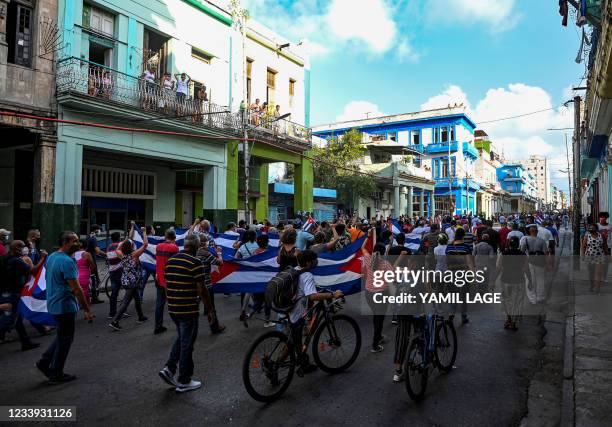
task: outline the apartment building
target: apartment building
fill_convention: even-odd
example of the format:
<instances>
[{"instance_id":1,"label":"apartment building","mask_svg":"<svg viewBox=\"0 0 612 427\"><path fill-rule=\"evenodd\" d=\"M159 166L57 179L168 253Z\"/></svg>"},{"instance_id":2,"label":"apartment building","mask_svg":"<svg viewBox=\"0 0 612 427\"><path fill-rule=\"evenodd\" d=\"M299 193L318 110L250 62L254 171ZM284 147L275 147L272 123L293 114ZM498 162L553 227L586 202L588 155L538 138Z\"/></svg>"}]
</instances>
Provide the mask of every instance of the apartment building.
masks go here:
<instances>
[{"instance_id":1,"label":"apartment building","mask_svg":"<svg viewBox=\"0 0 612 427\"><path fill-rule=\"evenodd\" d=\"M516 161L523 166L527 172L534 176L538 203L537 206L538 209L546 209L551 207L550 178L549 163L546 157L535 155L533 155L526 159Z\"/></svg>"}]
</instances>

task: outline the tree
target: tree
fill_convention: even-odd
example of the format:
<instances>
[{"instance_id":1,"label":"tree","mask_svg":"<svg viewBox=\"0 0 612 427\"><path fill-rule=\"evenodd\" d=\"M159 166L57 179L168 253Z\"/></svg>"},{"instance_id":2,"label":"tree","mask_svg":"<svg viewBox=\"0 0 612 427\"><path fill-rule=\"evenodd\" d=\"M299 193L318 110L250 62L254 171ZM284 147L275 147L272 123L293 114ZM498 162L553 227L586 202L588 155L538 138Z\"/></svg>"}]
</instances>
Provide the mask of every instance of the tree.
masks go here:
<instances>
[{"instance_id":1,"label":"tree","mask_svg":"<svg viewBox=\"0 0 612 427\"><path fill-rule=\"evenodd\" d=\"M366 155L367 149L362 143L362 135L357 129L352 129L339 138L335 137L328 140L326 146L313 148L312 153L314 173L314 184L319 187L336 189L338 203L354 209L356 200L359 196L369 196L378 190L375 177L359 172L358 161Z\"/></svg>"}]
</instances>

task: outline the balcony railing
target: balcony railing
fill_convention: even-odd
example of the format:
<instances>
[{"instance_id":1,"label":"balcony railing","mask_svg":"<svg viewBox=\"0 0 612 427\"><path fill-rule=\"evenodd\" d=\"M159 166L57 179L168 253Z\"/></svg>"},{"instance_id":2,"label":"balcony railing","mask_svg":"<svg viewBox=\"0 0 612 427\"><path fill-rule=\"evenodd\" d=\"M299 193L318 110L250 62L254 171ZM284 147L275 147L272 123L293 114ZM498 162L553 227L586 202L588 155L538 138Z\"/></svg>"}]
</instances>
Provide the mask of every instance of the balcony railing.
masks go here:
<instances>
[{"instance_id":1,"label":"balcony railing","mask_svg":"<svg viewBox=\"0 0 612 427\"><path fill-rule=\"evenodd\" d=\"M433 143L426 146L426 151L428 154L439 153L447 153L449 150L449 143L450 145L450 151L453 152L458 150L458 145L457 141L455 141L448 143L450 142Z\"/></svg>"},{"instance_id":2,"label":"balcony railing","mask_svg":"<svg viewBox=\"0 0 612 427\"><path fill-rule=\"evenodd\" d=\"M217 105L211 102L199 100L162 86L152 81L147 81L86 60L71 57L59 61L57 69L56 82L58 96L65 94L77 94L106 102L124 105L143 111L159 114L168 118L203 127L240 137L244 136L245 120L249 121L246 126L250 136L263 138L277 143L280 138L300 145L311 146L311 134L308 128L284 119L262 117L255 122L243 112L231 112L229 107Z\"/></svg>"}]
</instances>

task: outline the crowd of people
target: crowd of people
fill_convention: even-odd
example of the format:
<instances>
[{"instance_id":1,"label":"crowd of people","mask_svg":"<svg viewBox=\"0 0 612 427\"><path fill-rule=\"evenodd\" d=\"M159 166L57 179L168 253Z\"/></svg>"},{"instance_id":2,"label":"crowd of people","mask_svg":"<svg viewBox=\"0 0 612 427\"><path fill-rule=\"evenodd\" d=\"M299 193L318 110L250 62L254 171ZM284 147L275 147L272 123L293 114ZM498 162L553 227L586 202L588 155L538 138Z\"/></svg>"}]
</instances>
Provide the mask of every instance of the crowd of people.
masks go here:
<instances>
[{"instance_id":1,"label":"crowd of people","mask_svg":"<svg viewBox=\"0 0 612 427\"><path fill-rule=\"evenodd\" d=\"M223 333L227 328L218 321L212 282L212 269L223 264L222 249L215 244L210 221L198 217L189 229L181 250L176 242L176 231L172 228L165 231L163 242L156 245L155 271L142 267L141 258L156 230L150 226L141 228L142 240L138 245L135 240L136 225L132 222L124 237L118 231L110 235L111 242L104 252L98 245L99 226L94 225L86 238L80 240L76 233L68 231L61 234L57 243L59 249L49 255L39 247L40 231L32 229L24 240L12 239L9 230L0 229L0 255L1 263L0 309L5 312L0 321L0 339L14 328L24 352L38 347L25 331L23 318L17 308L24 285L45 266L46 292L48 313L53 316L56 338L37 363L37 368L53 383L73 381L76 377L63 371L74 336L77 313L82 310L85 321L94 321L90 305L101 302L92 284L99 283L98 263L104 258L112 288L108 306L109 328L119 332L133 300L138 324L148 321L143 304L145 288L151 276L156 287L153 332L156 336L167 331L164 321L166 311L177 329L177 336L160 377L180 392L198 389L202 384L193 379L193 347L197 336L201 303L212 334ZM387 313L374 303L373 293L401 292L401 288L386 284L382 288L373 286L374 271L393 269L398 260L412 254L407 265L413 268L425 267L438 271L489 268L486 283L490 291L500 282L506 316L504 328L517 331L524 304L538 305L545 302L561 228L568 229L569 215L565 213L496 215L493 219L477 215L397 218L401 233L393 233L390 220L378 217L365 219L343 215L333 221L304 224L303 219L273 224L268 220L227 224L223 233L236 236L234 258L245 259L270 250L270 234L279 234L279 246L276 258L280 271L290 268L308 270L314 268L318 255L341 250L365 236L361 251L364 295L372 310L373 328L371 351L377 353L384 351L385 338L382 332ZM599 292L606 278L611 236L607 213L601 213L598 223L587 223L580 247L588 264L592 292ZM394 382L403 380L402 367L415 318L394 307L390 320L396 325ZM242 294L237 319L244 322L258 312L263 312L266 320L264 327L276 326L263 293ZM304 297L316 294L316 281L312 275L302 275L298 289ZM452 321L459 310L462 324L469 323L467 303L449 304L447 317ZM32 323L42 333L51 333L51 326ZM408 243L405 236L418 237L418 245ZM120 306L118 300L121 289L125 291ZM461 292L471 292L465 286Z\"/></svg>"}]
</instances>

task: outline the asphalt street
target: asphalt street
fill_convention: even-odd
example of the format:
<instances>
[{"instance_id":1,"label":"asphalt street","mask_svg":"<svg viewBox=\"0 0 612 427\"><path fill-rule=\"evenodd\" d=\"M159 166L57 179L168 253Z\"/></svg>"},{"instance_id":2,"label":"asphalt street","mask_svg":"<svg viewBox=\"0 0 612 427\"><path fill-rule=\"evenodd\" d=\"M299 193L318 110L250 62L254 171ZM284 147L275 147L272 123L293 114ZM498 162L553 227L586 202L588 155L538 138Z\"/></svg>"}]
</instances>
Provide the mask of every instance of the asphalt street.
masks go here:
<instances>
[{"instance_id":1,"label":"asphalt street","mask_svg":"<svg viewBox=\"0 0 612 427\"><path fill-rule=\"evenodd\" d=\"M455 369L447 376L435 371L430 377L425 400L417 405L408 398L404 383L393 383L393 340L395 329L388 318L383 331L387 338L384 353L369 353L372 334L371 317L361 315L359 296L348 297L344 312L356 318L361 326L363 342L359 358L347 372L333 376L317 371L302 378L296 377L283 397L272 404L262 404L252 400L245 390L241 378L242 360L249 344L265 330L261 321L253 321L247 329L238 320L240 300L236 295L226 298L217 295L217 311L228 332L216 336L210 335L206 319L202 316L195 354L195 378L203 381L203 388L189 393L178 394L159 379L157 371L163 367L175 336L173 328L161 335L153 335L154 290L151 281L145 293L145 312L151 320L144 324L137 324L134 317L122 321L123 331L114 332L106 325L107 303L94 305L95 321L90 325L79 317L75 340L65 370L78 375L77 381L62 385L49 386L34 365L53 336L34 337L42 348L22 353L17 342L0 344L0 365L3 371L0 386L0 402L5 405L76 405L78 423L82 425L179 425L378 425L505 426L518 425L527 411L527 389L530 377L537 368L543 332L536 317L525 317L516 333L503 329L502 306L484 308L472 314L468 325L458 327L458 354ZM165 325L172 326L168 318Z\"/></svg>"}]
</instances>

